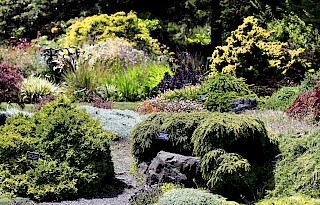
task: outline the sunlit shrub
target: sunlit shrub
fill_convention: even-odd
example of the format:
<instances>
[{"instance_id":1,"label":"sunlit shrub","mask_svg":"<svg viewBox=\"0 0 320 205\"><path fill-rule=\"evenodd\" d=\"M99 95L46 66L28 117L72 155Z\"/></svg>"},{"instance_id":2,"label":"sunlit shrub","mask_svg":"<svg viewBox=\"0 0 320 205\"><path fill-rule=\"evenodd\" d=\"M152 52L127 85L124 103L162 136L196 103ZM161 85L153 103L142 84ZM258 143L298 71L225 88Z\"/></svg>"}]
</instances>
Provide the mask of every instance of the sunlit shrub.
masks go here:
<instances>
[{"instance_id":1,"label":"sunlit shrub","mask_svg":"<svg viewBox=\"0 0 320 205\"><path fill-rule=\"evenodd\" d=\"M38 77L32 76L32 75L22 81L21 86L21 92L20 94L23 99L25 102L36 103L40 100L40 98L55 94L56 90L57 92L58 87L49 81L45 79Z\"/></svg>"},{"instance_id":2,"label":"sunlit shrub","mask_svg":"<svg viewBox=\"0 0 320 205\"><path fill-rule=\"evenodd\" d=\"M245 18L243 24L239 26L236 30L231 32L231 36L226 39L227 45L223 46L219 46L213 51L210 68L212 69L210 75L213 76L218 72L227 73L232 73L239 77L246 78L248 83L253 83L261 85L269 85L269 81L271 78L282 79L282 74L289 73L290 68L296 66L297 68L302 69L302 73L304 73L309 65L305 60L300 58L300 55L305 51L302 48L294 50L288 49L288 44L277 41L272 42L268 41L268 37L272 34L258 25L258 20L252 16Z\"/></svg>"},{"instance_id":3,"label":"sunlit shrub","mask_svg":"<svg viewBox=\"0 0 320 205\"><path fill-rule=\"evenodd\" d=\"M66 34L66 39L65 46L76 45L84 41L90 41L89 36L94 37L98 43L98 41L103 41L108 38L113 37L120 37L128 40L151 51L158 52L160 49L158 41L150 36L150 32L147 26L147 22L137 17L137 15L132 11L128 13L122 12L118 12L114 14L110 15L104 14L87 17L71 25L69 29Z\"/></svg>"},{"instance_id":4,"label":"sunlit shrub","mask_svg":"<svg viewBox=\"0 0 320 205\"><path fill-rule=\"evenodd\" d=\"M101 191L104 183L109 181L114 175L113 164L111 160L109 137L110 133L104 132L99 125L99 121L93 120L84 110L79 110L75 107L67 100L60 97L57 101L51 102L43 106L41 110L30 117L21 114L15 115L6 120L6 124L0 128L0 159L0 190L10 193L17 196L27 197L38 200L58 200L72 198L81 195L95 194ZM34 161L26 159L27 150L41 154L38 161Z\"/></svg>"}]
</instances>

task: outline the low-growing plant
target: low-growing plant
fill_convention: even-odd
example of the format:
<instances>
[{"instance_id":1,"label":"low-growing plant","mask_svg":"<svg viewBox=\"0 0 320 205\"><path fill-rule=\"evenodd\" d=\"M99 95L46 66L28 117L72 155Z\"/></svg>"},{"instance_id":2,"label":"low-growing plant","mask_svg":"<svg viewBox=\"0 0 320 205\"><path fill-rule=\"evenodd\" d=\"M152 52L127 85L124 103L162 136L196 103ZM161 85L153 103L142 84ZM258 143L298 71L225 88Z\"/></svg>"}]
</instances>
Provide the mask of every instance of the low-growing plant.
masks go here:
<instances>
[{"instance_id":1,"label":"low-growing plant","mask_svg":"<svg viewBox=\"0 0 320 205\"><path fill-rule=\"evenodd\" d=\"M104 132L100 126L99 121L93 120L84 110L79 110L66 99L61 97L56 101L51 102L43 106L41 110L30 117L21 114L15 115L6 120L6 124L0 128L0 134L1 138L0 143L1 160L0 169L0 186L3 191L17 196L28 197L37 200L58 200L72 198L78 196L91 195L101 191L104 183L109 181L114 175L113 164L111 160L109 137L110 133ZM36 161L26 159L27 151L35 152L40 154L40 158Z\"/></svg>"},{"instance_id":2,"label":"low-growing plant","mask_svg":"<svg viewBox=\"0 0 320 205\"><path fill-rule=\"evenodd\" d=\"M272 96L266 100L264 105L263 108L268 109L277 110L281 110L283 111L287 109L292 103L295 98L299 95L300 91L300 87L282 87L281 89L272 94Z\"/></svg>"},{"instance_id":3,"label":"low-growing plant","mask_svg":"<svg viewBox=\"0 0 320 205\"><path fill-rule=\"evenodd\" d=\"M144 118L144 116L142 116L131 110L113 110L115 109L108 110L100 108L98 108L86 105L80 105L82 106L77 106L81 109L85 109L87 113L89 113L93 119L99 119L102 129L109 131L116 134L121 138L127 138L131 136L130 131L137 123L141 122Z\"/></svg>"},{"instance_id":4,"label":"low-growing plant","mask_svg":"<svg viewBox=\"0 0 320 205\"><path fill-rule=\"evenodd\" d=\"M221 197L222 196L212 194L209 192L202 190L187 188L182 188L178 189L173 189L169 191L160 197L159 200L158 204L161 205L228 205L228 203L225 198Z\"/></svg>"},{"instance_id":5,"label":"low-growing plant","mask_svg":"<svg viewBox=\"0 0 320 205\"><path fill-rule=\"evenodd\" d=\"M241 78L237 78L230 74L218 74L208 79L208 80L204 85L204 91L205 95L204 102L208 110L212 111L225 112L231 111L231 107L230 102L236 98L245 97L254 97L252 98L258 97L254 93L249 90L248 85L243 81L245 80Z\"/></svg>"},{"instance_id":6,"label":"low-growing plant","mask_svg":"<svg viewBox=\"0 0 320 205\"><path fill-rule=\"evenodd\" d=\"M19 102L20 84L23 80L23 78L14 68L7 64L0 64L0 103L3 102Z\"/></svg>"},{"instance_id":7,"label":"low-growing plant","mask_svg":"<svg viewBox=\"0 0 320 205\"><path fill-rule=\"evenodd\" d=\"M45 79L31 75L27 78L22 81L21 86L21 91L20 95L24 102L35 103L39 102L40 99L49 95L54 95L56 91L58 88L56 85Z\"/></svg>"},{"instance_id":8,"label":"low-growing plant","mask_svg":"<svg viewBox=\"0 0 320 205\"><path fill-rule=\"evenodd\" d=\"M319 84L311 91L306 91L299 94L286 111L289 115L289 116L294 117L301 119L308 117L312 118L311 119L311 120L318 121L320 120L320 109L319 111L320 103L320 84Z\"/></svg>"},{"instance_id":9,"label":"low-growing plant","mask_svg":"<svg viewBox=\"0 0 320 205\"><path fill-rule=\"evenodd\" d=\"M290 204L299 205L306 205L304 204L312 205L318 205L320 204L320 200L318 199L312 198L308 196L295 194L296 195L291 196L279 197L275 197L262 200L258 202L255 203L258 205L286 205Z\"/></svg>"},{"instance_id":10,"label":"low-growing plant","mask_svg":"<svg viewBox=\"0 0 320 205\"><path fill-rule=\"evenodd\" d=\"M170 101L177 100L185 100L200 101L200 95L203 95L203 91L201 85L190 85L183 87L183 88L171 90L167 90L159 95L160 98L163 98Z\"/></svg>"},{"instance_id":11,"label":"low-growing plant","mask_svg":"<svg viewBox=\"0 0 320 205\"><path fill-rule=\"evenodd\" d=\"M171 101L161 98L157 97L142 101L142 105L139 106L134 110L140 113L145 114L153 112L197 112L206 110L206 108L201 104L196 101L186 100L177 100Z\"/></svg>"},{"instance_id":12,"label":"low-growing plant","mask_svg":"<svg viewBox=\"0 0 320 205\"><path fill-rule=\"evenodd\" d=\"M162 150L175 153L187 155L192 155L193 147L193 142L191 141L191 137L194 131L203 120L211 114L210 112L179 113L171 113L166 112L162 113L155 113L150 115L145 119L134 127L131 131L133 144L132 145L132 152L136 159L140 162L149 162L156 156L158 152ZM164 140L158 139L159 132L164 132L168 134L168 139Z\"/></svg>"},{"instance_id":13,"label":"low-growing plant","mask_svg":"<svg viewBox=\"0 0 320 205\"><path fill-rule=\"evenodd\" d=\"M169 183L164 183L166 184L160 184L154 185L150 187L146 187L143 189L142 189L137 193L131 197L129 201L130 205L152 204L156 203L157 204L159 197L160 197L167 192L175 188L179 188L180 186Z\"/></svg>"},{"instance_id":14,"label":"low-growing plant","mask_svg":"<svg viewBox=\"0 0 320 205\"><path fill-rule=\"evenodd\" d=\"M319 84L319 82L320 81L316 80L320 78L320 71L315 71L317 72L307 72L305 75L303 80L301 81L299 86L300 92L310 91L314 89L315 86Z\"/></svg>"},{"instance_id":15,"label":"low-growing plant","mask_svg":"<svg viewBox=\"0 0 320 205\"><path fill-rule=\"evenodd\" d=\"M270 197L282 197L296 195L297 193L314 198L319 198L320 186L319 188L320 180L319 176L320 156L320 134L319 129L316 129L307 133L284 134L279 136L278 140L281 153L278 157L277 163L275 169L275 189L269 192Z\"/></svg>"}]
</instances>

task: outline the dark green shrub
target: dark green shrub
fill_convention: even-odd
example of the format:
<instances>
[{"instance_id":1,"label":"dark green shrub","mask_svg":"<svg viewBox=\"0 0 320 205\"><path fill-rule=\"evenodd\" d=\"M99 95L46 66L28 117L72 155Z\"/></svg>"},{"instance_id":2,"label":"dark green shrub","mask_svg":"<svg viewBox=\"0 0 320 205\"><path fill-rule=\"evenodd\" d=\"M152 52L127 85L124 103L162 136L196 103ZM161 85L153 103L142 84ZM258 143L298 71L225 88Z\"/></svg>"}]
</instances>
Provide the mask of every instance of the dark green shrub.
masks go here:
<instances>
[{"instance_id":1,"label":"dark green shrub","mask_svg":"<svg viewBox=\"0 0 320 205\"><path fill-rule=\"evenodd\" d=\"M271 143L267 135L267 132L263 122L258 118L245 115L238 115L230 113L215 113L200 124L194 132L192 138L194 145L194 155L202 157L200 166L203 178L207 181L207 184L214 192L235 200L244 200L239 196L241 195L247 200L262 197L266 188L272 188L272 163L277 153L277 146Z\"/></svg>"},{"instance_id":2,"label":"dark green shrub","mask_svg":"<svg viewBox=\"0 0 320 205\"><path fill-rule=\"evenodd\" d=\"M300 92L300 87L282 87L281 89L274 93L273 93L271 97L267 99L265 103L264 108L268 109L277 110L284 110L288 108L296 97L297 97Z\"/></svg>"},{"instance_id":3,"label":"dark green shrub","mask_svg":"<svg viewBox=\"0 0 320 205\"><path fill-rule=\"evenodd\" d=\"M320 159L320 134L319 130L315 130L306 134L294 135L284 135L280 136L279 141L279 146L281 153L278 158L277 163L275 170L275 189L269 195L277 197L284 196L290 196L299 193L311 197L315 198L319 198L320 194L320 179L319 175Z\"/></svg>"},{"instance_id":4,"label":"dark green shrub","mask_svg":"<svg viewBox=\"0 0 320 205\"><path fill-rule=\"evenodd\" d=\"M159 143L156 142L157 134L161 131L160 127L164 122L166 118L171 116L173 114L171 113L153 113L155 114L151 114L145 119L141 122L136 125L135 125L131 131L132 139L132 154L137 158L139 162L146 161L148 162L152 160L160 150L157 148L160 148Z\"/></svg>"},{"instance_id":5,"label":"dark green shrub","mask_svg":"<svg viewBox=\"0 0 320 205\"><path fill-rule=\"evenodd\" d=\"M98 121L91 119L90 115L83 110L79 110L64 98L56 100L47 104L30 118L21 114L16 115L8 119L5 125L1 127L0 132L1 139L0 142L0 190L24 197L25 196L39 200L58 200L75 197L81 195L89 195L94 194L101 190L104 183L114 176L114 172L110 154L109 133L104 132L100 126ZM27 151L31 151L40 153L40 159L36 161L27 160L25 156Z\"/></svg>"},{"instance_id":6,"label":"dark green shrub","mask_svg":"<svg viewBox=\"0 0 320 205\"><path fill-rule=\"evenodd\" d=\"M237 78L230 74L218 74L213 77L208 79L208 82L204 86L206 96L205 97L205 104L208 110L213 111L226 112L231 110L230 102L236 98L243 97L258 97L250 91L247 84L241 79Z\"/></svg>"},{"instance_id":7,"label":"dark green shrub","mask_svg":"<svg viewBox=\"0 0 320 205\"><path fill-rule=\"evenodd\" d=\"M222 196L212 194L203 190L194 189L188 188L180 188L178 189L173 189L169 191L159 198L159 205L226 205L229 203L224 199L226 198L220 197Z\"/></svg>"},{"instance_id":8,"label":"dark green shrub","mask_svg":"<svg viewBox=\"0 0 320 205\"><path fill-rule=\"evenodd\" d=\"M304 78L301 82L299 86L300 92L310 91L314 89L315 86L319 84L319 81L315 80L316 79L320 78L320 70L318 71L313 73L309 72L305 74Z\"/></svg>"},{"instance_id":9,"label":"dark green shrub","mask_svg":"<svg viewBox=\"0 0 320 205\"><path fill-rule=\"evenodd\" d=\"M209 112L199 112L195 113L158 113L149 115L146 119L135 126L131 132L132 134L133 145L132 150L134 156L140 161L144 161L149 162L156 156L158 152L162 150L175 153L187 155L192 155L193 148L193 144L191 138L193 132L201 122L203 120L207 117L211 115ZM169 140L157 140L158 136L157 136L159 132L165 132L169 134Z\"/></svg>"}]
</instances>

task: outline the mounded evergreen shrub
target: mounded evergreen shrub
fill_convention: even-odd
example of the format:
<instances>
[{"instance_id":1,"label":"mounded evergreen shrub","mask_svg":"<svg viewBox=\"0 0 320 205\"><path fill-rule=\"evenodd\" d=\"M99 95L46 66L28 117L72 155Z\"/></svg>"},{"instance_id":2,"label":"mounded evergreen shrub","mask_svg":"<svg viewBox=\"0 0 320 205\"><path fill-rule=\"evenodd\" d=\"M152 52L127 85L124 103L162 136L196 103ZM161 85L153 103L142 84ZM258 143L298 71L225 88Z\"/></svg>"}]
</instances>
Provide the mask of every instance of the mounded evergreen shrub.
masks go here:
<instances>
[{"instance_id":1,"label":"mounded evergreen shrub","mask_svg":"<svg viewBox=\"0 0 320 205\"><path fill-rule=\"evenodd\" d=\"M169 191L159 198L159 200L158 204L161 205L226 205L230 204L226 201L226 199L218 195L215 195L210 193L203 190L194 189L188 188L179 188L177 189L173 189Z\"/></svg>"},{"instance_id":2,"label":"mounded evergreen shrub","mask_svg":"<svg viewBox=\"0 0 320 205\"><path fill-rule=\"evenodd\" d=\"M252 83L260 85L274 86L270 83L270 79L283 80L283 74L289 74L293 75L296 73L289 73L293 68L297 68L303 74L310 65L306 59L301 58L301 54L305 51L301 48L297 49L288 49L288 43L285 43L277 41L269 41L269 37L271 33L258 25L259 23L257 18L250 16L244 19L243 24L239 26L236 30L232 31L230 36L226 40L227 45L216 47L212 55L211 64L211 75L215 75L217 72L228 73L232 73L239 77L246 78L248 83Z\"/></svg>"},{"instance_id":3,"label":"mounded evergreen shrub","mask_svg":"<svg viewBox=\"0 0 320 205\"><path fill-rule=\"evenodd\" d=\"M96 41L103 41L111 37L117 37L124 38L132 42L135 42L137 45L146 47L147 49L158 52L160 48L158 41L150 36L150 29L149 24L157 24L156 21L145 20L138 18L136 14L132 11L128 13L122 12L118 12L114 14L109 15L105 14L90 16L83 19L72 24L66 34L66 39L65 46L67 47L71 45L77 45L86 41L92 41L91 37L96 39Z\"/></svg>"},{"instance_id":4,"label":"mounded evergreen shrub","mask_svg":"<svg viewBox=\"0 0 320 205\"><path fill-rule=\"evenodd\" d=\"M273 188L272 176L273 164L272 162L278 152L276 145L270 142L263 121L258 118L245 115L239 115L231 113L214 113L197 127L193 134L192 139L194 143L194 155L202 157L200 167L203 177L207 182L208 187L216 193L220 194L234 200L240 201L244 199L249 200L256 198L262 197L266 188Z\"/></svg>"},{"instance_id":5,"label":"mounded evergreen shrub","mask_svg":"<svg viewBox=\"0 0 320 205\"><path fill-rule=\"evenodd\" d=\"M208 80L204 86L205 94L205 104L208 110L213 111L224 112L231 111L231 107L230 102L236 98L245 97L258 97L250 91L247 84L241 78L237 78L230 74L218 74L208 79Z\"/></svg>"},{"instance_id":6,"label":"mounded evergreen shrub","mask_svg":"<svg viewBox=\"0 0 320 205\"><path fill-rule=\"evenodd\" d=\"M221 113L200 112L196 113L158 113L149 115L145 120L135 126L132 131L133 146L132 149L133 154L138 161L150 162L156 155L161 150L180 154L198 156L202 158L200 166L203 178L207 181L208 187L216 193L220 194L234 200L250 200L260 198L265 194L266 189L272 189L274 184L273 177L273 170L275 157L278 153L278 149L276 144L272 143L268 137L263 121L256 117L251 117L247 115L239 115L231 113ZM159 132L165 132L169 135L167 140L156 139Z\"/></svg>"},{"instance_id":7,"label":"mounded evergreen shrub","mask_svg":"<svg viewBox=\"0 0 320 205\"><path fill-rule=\"evenodd\" d=\"M281 153L278 158L275 170L275 189L269 193L271 197L278 197L291 196L298 193L310 197L319 199L320 193L320 179L319 175L320 171L320 130L315 130L306 134L286 135L279 136L279 146Z\"/></svg>"},{"instance_id":8,"label":"mounded evergreen shrub","mask_svg":"<svg viewBox=\"0 0 320 205\"><path fill-rule=\"evenodd\" d=\"M89 195L97 193L114 176L113 163L111 159L109 139L109 133L103 131L99 124L99 121L92 120L89 114L72 106L70 102L63 98L56 100L47 104L38 112L31 117L20 114L15 115L7 119L6 124L0 128L0 189L2 192L9 193L14 196L26 197L38 200L59 200L71 198L78 196ZM38 161L27 160L26 155L27 151L39 153L40 157Z\"/></svg>"},{"instance_id":9,"label":"mounded evergreen shrub","mask_svg":"<svg viewBox=\"0 0 320 205\"><path fill-rule=\"evenodd\" d=\"M212 114L208 112L197 112L195 113L158 113L150 114L146 119L135 126L131 131L133 143L132 151L134 156L140 161L150 162L157 154L160 150L191 156L193 149L193 144L191 140L193 132L202 121L207 117ZM158 139L158 132L165 132L169 135L168 140L162 140Z\"/></svg>"},{"instance_id":10,"label":"mounded evergreen shrub","mask_svg":"<svg viewBox=\"0 0 320 205\"><path fill-rule=\"evenodd\" d=\"M277 110L285 110L291 105L295 98L299 95L300 91L300 87L283 87L280 89L271 95L272 96L265 101L265 103L264 108L268 109Z\"/></svg>"}]
</instances>

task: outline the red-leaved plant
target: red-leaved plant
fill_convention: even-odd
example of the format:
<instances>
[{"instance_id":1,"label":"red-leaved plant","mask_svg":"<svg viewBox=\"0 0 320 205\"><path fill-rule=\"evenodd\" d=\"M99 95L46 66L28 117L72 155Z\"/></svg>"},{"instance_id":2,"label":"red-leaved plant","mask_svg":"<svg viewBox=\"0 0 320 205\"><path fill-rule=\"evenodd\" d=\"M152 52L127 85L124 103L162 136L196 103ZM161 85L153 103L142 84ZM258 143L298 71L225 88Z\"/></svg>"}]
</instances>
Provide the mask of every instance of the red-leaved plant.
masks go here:
<instances>
[{"instance_id":1,"label":"red-leaved plant","mask_svg":"<svg viewBox=\"0 0 320 205\"><path fill-rule=\"evenodd\" d=\"M21 74L20 74L10 66L7 64L0 64L0 102L19 102L20 84L23 80L23 78Z\"/></svg>"},{"instance_id":2,"label":"red-leaved plant","mask_svg":"<svg viewBox=\"0 0 320 205\"><path fill-rule=\"evenodd\" d=\"M289 116L294 117L301 119L305 118L311 114L313 118L313 120L318 121L320 120L320 84L319 84L311 91L301 92L303 93L299 94L290 107L286 110ZM311 79L314 81L320 82L320 78L313 78L315 79Z\"/></svg>"}]
</instances>

